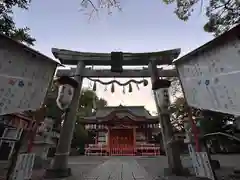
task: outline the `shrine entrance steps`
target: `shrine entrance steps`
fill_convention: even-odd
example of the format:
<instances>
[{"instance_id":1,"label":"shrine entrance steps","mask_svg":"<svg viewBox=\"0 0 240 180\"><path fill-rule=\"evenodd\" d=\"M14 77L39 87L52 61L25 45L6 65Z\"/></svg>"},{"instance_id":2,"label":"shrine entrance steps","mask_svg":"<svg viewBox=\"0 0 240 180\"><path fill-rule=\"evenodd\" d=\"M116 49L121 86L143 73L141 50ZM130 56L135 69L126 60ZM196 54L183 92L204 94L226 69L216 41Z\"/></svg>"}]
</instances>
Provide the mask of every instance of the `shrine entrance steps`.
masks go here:
<instances>
[{"instance_id":1,"label":"shrine entrance steps","mask_svg":"<svg viewBox=\"0 0 240 180\"><path fill-rule=\"evenodd\" d=\"M85 155L88 156L159 156L160 154L160 148L158 147L152 147L150 148L137 148L139 149L131 148L113 148L109 149L105 148L96 149L88 148L90 149L85 149Z\"/></svg>"}]
</instances>

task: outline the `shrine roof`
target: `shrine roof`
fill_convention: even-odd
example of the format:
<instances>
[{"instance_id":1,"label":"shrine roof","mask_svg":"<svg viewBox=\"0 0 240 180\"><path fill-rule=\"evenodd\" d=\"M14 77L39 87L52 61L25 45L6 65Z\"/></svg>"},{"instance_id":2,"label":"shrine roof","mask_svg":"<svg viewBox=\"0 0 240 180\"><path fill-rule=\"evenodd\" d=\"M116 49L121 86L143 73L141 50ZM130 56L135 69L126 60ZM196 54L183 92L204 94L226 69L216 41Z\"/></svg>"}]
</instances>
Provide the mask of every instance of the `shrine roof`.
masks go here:
<instances>
[{"instance_id":1,"label":"shrine roof","mask_svg":"<svg viewBox=\"0 0 240 180\"><path fill-rule=\"evenodd\" d=\"M0 34L0 41L3 42L3 45L6 44L10 43L24 51L29 53L33 55L34 56L40 57L41 59L54 63L58 65L62 65L60 63L49 57L32 48L31 48L28 46L7 36L1 33Z\"/></svg>"},{"instance_id":2,"label":"shrine roof","mask_svg":"<svg viewBox=\"0 0 240 180\"><path fill-rule=\"evenodd\" d=\"M94 116L86 117L82 118L83 121L86 122L92 123L107 120L111 120L111 116L112 117L118 113L125 113L126 115L129 114L134 117L134 120L139 121L137 120L144 121L149 121L153 120L154 121L158 121L158 117L157 116L153 116L146 110L144 106L125 106L119 105L121 106L108 106L97 110L96 114Z\"/></svg>"},{"instance_id":3,"label":"shrine roof","mask_svg":"<svg viewBox=\"0 0 240 180\"><path fill-rule=\"evenodd\" d=\"M182 64L188 61L194 57L201 55L201 53L203 53L222 45L223 44L239 37L240 33L240 24L237 25L228 31L224 33L210 41L201 46L187 54L178 59L177 59L172 62L176 65Z\"/></svg>"}]
</instances>

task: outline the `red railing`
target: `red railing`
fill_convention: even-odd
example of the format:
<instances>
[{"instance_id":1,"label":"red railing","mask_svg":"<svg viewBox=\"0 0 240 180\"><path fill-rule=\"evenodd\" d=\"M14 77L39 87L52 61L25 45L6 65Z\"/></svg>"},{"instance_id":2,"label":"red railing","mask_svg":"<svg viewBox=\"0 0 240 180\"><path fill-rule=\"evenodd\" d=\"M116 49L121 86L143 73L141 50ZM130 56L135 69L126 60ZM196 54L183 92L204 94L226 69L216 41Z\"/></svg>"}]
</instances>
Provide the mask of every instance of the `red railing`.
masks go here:
<instances>
[{"instance_id":1,"label":"red railing","mask_svg":"<svg viewBox=\"0 0 240 180\"><path fill-rule=\"evenodd\" d=\"M134 156L135 154L135 148L131 147L117 147L115 148L111 148L110 151L110 155L113 156Z\"/></svg>"},{"instance_id":2,"label":"red railing","mask_svg":"<svg viewBox=\"0 0 240 180\"><path fill-rule=\"evenodd\" d=\"M137 147L137 152L139 152L139 155L144 156L156 156L160 155L160 147L154 146L142 145Z\"/></svg>"},{"instance_id":3,"label":"red railing","mask_svg":"<svg viewBox=\"0 0 240 180\"><path fill-rule=\"evenodd\" d=\"M115 147L109 148L105 145L91 144L85 147L85 155L90 156L94 155L101 156L107 156L105 155L114 156L156 156L160 155L160 147L153 144L147 144L137 145L137 148L129 146L131 147L124 146L126 147Z\"/></svg>"}]
</instances>

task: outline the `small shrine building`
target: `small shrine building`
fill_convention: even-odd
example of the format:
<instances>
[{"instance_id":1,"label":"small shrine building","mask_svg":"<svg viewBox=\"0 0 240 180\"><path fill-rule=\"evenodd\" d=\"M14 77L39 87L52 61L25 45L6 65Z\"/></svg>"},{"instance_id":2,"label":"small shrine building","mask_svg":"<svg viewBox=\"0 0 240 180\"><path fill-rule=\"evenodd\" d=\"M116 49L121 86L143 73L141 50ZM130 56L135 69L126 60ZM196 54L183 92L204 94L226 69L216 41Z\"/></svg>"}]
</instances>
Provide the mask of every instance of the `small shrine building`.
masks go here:
<instances>
[{"instance_id":1,"label":"small shrine building","mask_svg":"<svg viewBox=\"0 0 240 180\"><path fill-rule=\"evenodd\" d=\"M160 145L150 143L153 135L160 132L158 116L153 116L142 106L120 106L114 107L106 107L97 110L95 116L87 117L81 119L81 122L84 126L86 130L91 132L95 134L95 142L91 144L86 145L85 150L85 155L102 155L117 156L124 155L122 156L130 155L132 156L151 155L155 156L160 154Z\"/></svg>"}]
</instances>

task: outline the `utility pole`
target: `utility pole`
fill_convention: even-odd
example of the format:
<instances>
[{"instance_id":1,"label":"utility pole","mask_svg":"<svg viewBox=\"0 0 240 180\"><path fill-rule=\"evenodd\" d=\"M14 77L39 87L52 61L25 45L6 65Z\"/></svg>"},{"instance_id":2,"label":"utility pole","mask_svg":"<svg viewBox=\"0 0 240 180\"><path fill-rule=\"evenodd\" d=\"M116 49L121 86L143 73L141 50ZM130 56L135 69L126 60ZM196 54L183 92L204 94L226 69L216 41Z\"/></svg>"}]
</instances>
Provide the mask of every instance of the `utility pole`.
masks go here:
<instances>
[{"instance_id":1,"label":"utility pole","mask_svg":"<svg viewBox=\"0 0 240 180\"><path fill-rule=\"evenodd\" d=\"M80 95L81 95L81 91L83 79L82 74L85 67L85 65L83 61L79 61L77 67L74 79L78 82L78 87L75 89L72 101L65 115L65 117L63 125L61 129L60 138L57 147L55 155L51 168L46 170L45 177L46 179L57 178L62 178L71 176L71 170L68 166L68 157L70 153L72 137L73 137L73 133L75 128L76 118L76 112L78 107Z\"/></svg>"},{"instance_id":2,"label":"utility pole","mask_svg":"<svg viewBox=\"0 0 240 180\"><path fill-rule=\"evenodd\" d=\"M176 145L176 143L170 119L170 114L168 109L170 104L169 95L169 88L171 84L171 82L165 79L159 79L158 70L157 71L157 66L153 60L149 64L149 69L151 73L152 90L153 90L155 102L156 102L159 119L161 126L161 131L165 149L166 155L168 159L169 173L175 175L182 175L183 173L183 167L181 161L179 148Z\"/></svg>"}]
</instances>

